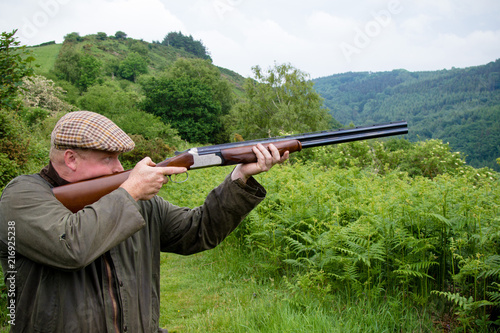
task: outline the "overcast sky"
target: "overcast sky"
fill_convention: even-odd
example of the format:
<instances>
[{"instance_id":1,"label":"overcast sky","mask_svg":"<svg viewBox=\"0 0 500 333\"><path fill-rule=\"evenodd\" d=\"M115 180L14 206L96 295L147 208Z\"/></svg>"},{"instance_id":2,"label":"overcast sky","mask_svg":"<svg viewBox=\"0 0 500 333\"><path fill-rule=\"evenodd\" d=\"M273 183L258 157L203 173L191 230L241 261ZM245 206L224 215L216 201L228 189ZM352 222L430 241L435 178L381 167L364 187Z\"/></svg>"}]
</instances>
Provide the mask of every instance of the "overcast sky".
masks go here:
<instances>
[{"instance_id":1,"label":"overcast sky","mask_svg":"<svg viewBox=\"0 0 500 333\"><path fill-rule=\"evenodd\" d=\"M201 41L208 49L215 65L233 70L245 76L252 76L251 67L258 65L265 70L275 64L289 63L314 78L351 71L385 71L402 68L413 71L459 68L485 64L500 58L500 0L290 0L109 0L0 0L0 31L20 30L16 35L22 44L34 45L53 40L60 44L67 33L78 32L81 36L103 32L113 36L117 30L124 31L129 37L149 41L162 41L168 32L179 31Z\"/></svg>"}]
</instances>

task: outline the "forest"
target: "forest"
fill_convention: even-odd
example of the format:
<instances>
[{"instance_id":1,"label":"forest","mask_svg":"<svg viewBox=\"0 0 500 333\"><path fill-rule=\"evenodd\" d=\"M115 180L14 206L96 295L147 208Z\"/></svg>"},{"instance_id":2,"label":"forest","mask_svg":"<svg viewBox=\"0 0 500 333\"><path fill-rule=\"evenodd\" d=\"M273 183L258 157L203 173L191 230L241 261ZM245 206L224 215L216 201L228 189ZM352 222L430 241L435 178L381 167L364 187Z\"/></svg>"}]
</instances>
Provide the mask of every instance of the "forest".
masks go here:
<instances>
[{"instance_id":1,"label":"forest","mask_svg":"<svg viewBox=\"0 0 500 333\"><path fill-rule=\"evenodd\" d=\"M62 44L50 43L32 47L19 45L13 32L2 32L0 43L0 192L16 175L35 173L48 163L51 130L62 114L83 108L109 117L133 138L137 148L119 157L126 170L147 155L157 162L189 147L401 120L408 120L410 132L407 136L355 142L315 148L292 154L290 160L258 178L268 192L267 197L217 249L185 258L167 254L162 257L162 274L161 326L173 332L493 332L500 328L500 174L494 169L500 166L498 122L499 61L473 68L423 73L413 73L401 70L383 73L347 73L313 80L305 73L289 64L276 64L272 69L252 68L254 76L249 78L213 65L204 44L180 33L168 33L164 42L149 43L129 38L121 30L111 37L103 33L85 36L70 32ZM191 171L188 183L166 185L158 194L176 205L194 207L202 203L207 193L221 182L232 169L225 167ZM8 325L6 286L0 281L0 320L5 329ZM187 273L176 270L188 266Z\"/></svg>"},{"instance_id":2,"label":"forest","mask_svg":"<svg viewBox=\"0 0 500 333\"><path fill-rule=\"evenodd\" d=\"M348 126L352 121L356 126L404 119L407 120L412 129L408 136L411 141L430 139L437 139L450 143L453 150L459 151L465 155L467 163L477 167L487 166L500 171L494 160L500 155L500 59L485 65L467 68L425 72L411 72L404 70L372 73L368 72L346 73L315 79L315 88L325 100L325 105L339 122Z\"/></svg>"}]
</instances>

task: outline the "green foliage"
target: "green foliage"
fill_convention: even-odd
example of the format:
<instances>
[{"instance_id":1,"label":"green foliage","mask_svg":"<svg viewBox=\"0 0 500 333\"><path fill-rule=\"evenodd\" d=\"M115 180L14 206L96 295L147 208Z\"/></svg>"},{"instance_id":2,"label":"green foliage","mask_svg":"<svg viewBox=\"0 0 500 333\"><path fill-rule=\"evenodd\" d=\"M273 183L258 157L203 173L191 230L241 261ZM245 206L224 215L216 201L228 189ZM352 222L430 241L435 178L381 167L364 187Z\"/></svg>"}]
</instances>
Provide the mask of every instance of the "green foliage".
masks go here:
<instances>
[{"instance_id":1,"label":"green foliage","mask_svg":"<svg viewBox=\"0 0 500 333\"><path fill-rule=\"evenodd\" d=\"M78 78L75 83L77 87L79 87L81 91L85 91L89 87L93 85L97 82L97 79L100 74L101 68L101 63L98 59L91 55L86 54L81 56L79 60L78 66L80 70L80 74Z\"/></svg>"},{"instance_id":2,"label":"green foliage","mask_svg":"<svg viewBox=\"0 0 500 333\"><path fill-rule=\"evenodd\" d=\"M168 123L178 131L181 138L190 142L194 142L207 143L212 142L221 129L221 125L219 120L221 115L221 105L214 100L211 88L197 79L179 78L180 79L157 78L152 78L142 84L146 98L141 106L144 110L158 116L166 123Z\"/></svg>"},{"instance_id":3,"label":"green foliage","mask_svg":"<svg viewBox=\"0 0 500 333\"><path fill-rule=\"evenodd\" d=\"M78 101L78 106L82 109L97 112L111 119L121 128L127 133L137 135L149 140L157 138L164 140L174 146L179 144L180 139L177 135L177 131L161 121L158 117L137 109L140 97L136 92L122 90L117 84L111 83L107 83L102 85L97 85L90 88L82 96Z\"/></svg>"},{"instance_id":4,"label":"green foliage","mask_svg":"<svg viewBox=\"0 0 500 333\"><path fill-rule=\"evenodd\" d=\"M106 40L107 38L107 34L104 32L98 32L96 38L99 40Z\"/></svg>"},{"instance_id":5,"label":"green foliage","mask_svg":"<svg viewBox=\"0 0 500 333\"><path fill-rule=\"evenodd\" d=\"M478 319L475 318L481 316L474 312L476 312L484 307L498 306L500 304L484 300L474 301L473 295L468 298L462 296L458 293L445 292L439 291L433 291L433 293L446 298L451 302L458 306L458 310L456 313L462 326L463 332L479 331L484 332L488 332L490 326L491 328L494 323L497 327L499 323L488 320L488 316Z\"/></svg>"},{"instance_id":6,"label":"green foliage","mask_svg":"<svg viewBox=\"0 0 500 333\"><path fill-rule=\"evenodd\" d=\"M15 113L0 108L0 188L2 188L11 180L22 172L31 154L29 147L29 133L23 123Z\"/></svg>"},{"instance_id":7,"label":"green foliage","mask_svg":"<svg viewBox=\"0 0 500 333\"><path fill-rule=\"evenodd\" d=\"M221 106L221 111L224 115L228 113L233 104L233 96L229 82L222 77L220 70L212 65L210 61L198 59L190 59L180 58L170 65L164 75L171 79L180 78L186 78L199 80L211 88L215 100L219 102Z\"/></svg>"},{"instance_id":8,"label":"green foliage","mask_svg":"<svg viewBox=\"0 0 500 333\"><path fill-rule=\"evenodd\" d=\"M221 76L219 71L206 61L179 59L172 65L164 75L144 79L140 82L146 97L142 103L142 109L159 117L164 121L179 131L181 138L190 142L211 143L220 143L228 141L222 123L222 116L230 108L232 101L232 93L228 84Z\"/></svg>"},{"instance_id":9,"label":"green foliage","mask_svg":"<svg viewBox=\"0 0 500 333\"><path fill-rule=\"evenodd\" d=\"M262 138L287 134L308 132L327 129L332 126L331 117L326 109L322 108L323 100L313 89L313 83L309 81L306 74L288 64L276 65L265 73L257 66L253 68L255 80L247 79L245 86L245 97L243 101L235 105L227 119L227 125L233 132L241 135L246 139Z\"/></svg>"},{"instance_id":10,"label":"green foliage","mask_svg":"<svg viewBox=\"0 0 500 333\"><path fill-rule=\"evenodd\" d=\"M319 333L370 332L434 332L432 318L426 308L405 306L396 296L377 301L370 300L365 297L355 298L348 298L345 294L329 295L321 303L315 295L299 285L294 285L287 279L282 282L267 276L261 276L259 271L253 270L255 260L251 255L247 255L233 242L225 242L215 249L191 256L182 256L166 254L162 257L161 274L162 297L160 307L160 326L172 332L262 333L289 332ZM301 281L307 286L311 283L320 282L313 287L320 292L322 283L321 272L316 273L302 275ZM193 177L206 179L213 175L208 168ZM198 189L209 190L203 183Z\"/></svg>"},{"instance_id":11,"label":"green foliage","mask_svg":"<svg viewBox=\"0 0 500 333\"><path fill-rule=\"evenodd\" d=\"M175 151L175 149L165 144L164 140L160 138L156 138L149 140L145 139L142 135L130 135L135 144L135 148L131 151L126 153L121 154L120 159L122 164L125 169L129 169L133 168L136 164L146 156L150 157L153 161L157 163L162 161L166 159L167 157L172 156Z\"/></svg>"},{"instance_id":12,"label":"green foliage","mask_svg":"<svg viewBox=\"0 0 500 333\"><path fill-rule=\"evenodd\" d=\"M292 157L292 159L307 160L312 160L324 167L338 166L344 168L356 167L370 170L375 173L384 174L396 169L407 172L410 177L421 176L432 178L444 173L455 174L469 172L473 168L465 166L465 159L459 152L451 152L449 144L445 144L438 140L430 140L413 143L405 139L391 139L387 141L370 140L366 141L359 141L330 146L319 147L305 151Z\"/></svg>"},{"instance_id":13,"label":"green foliage","mask_svg":"<svg viewBox=\"0 0 500 333\"><path fill-rule=\"evenodd\" d=\"M80 91L85 91L89 87L96 83L97 79L100 74L102 64L98 59L90 54L83 54L77 51L75 47L71 44L67 44L61 49L54 65L54 71L59 78L70 82L80 89Z\"/></svg>"},{"instance_id":14,"label":"green foliage","mask_svg":"<svg viewBox=\"0 0 500 333\"><path fill-rule=\"evenodd\" d=\"M78 32L73 32L64 36L64 43L75 43L83 41L83 39Z\"/></svg>"},{"instance_id":15,"label":"green foliage","mask_svg":"<svg viewBox=\"0 0 500 333\"><path fill-rule=\"evenodd\" d=\"M81 55L73 46L69 45L64 45L59 52L56 61L54 65L54 72L58 78L68 81L72 83L76 83L80 76L81 71L78 65L80 62Z\"/></svg>"},{"instance_id":16,"label":"green foliage","mask_svg":"<svg viewBox=\"0 0 500 333\"><path fill-rule=\"evenodd\" d=\"M118 74L123 78L135 82L135 79L141 74L146 74L148 71L148 65L146 59L137 52L130 52L127 56L119 65Z\"/></svg>"},{"instance_id":17,"label":"green foliage","mask_svg":"<svg viewBox=\"0 0 500 333\"><path fill-rule=\"evenodd\" d=\"M17 29L10 33L2 32L0 39L0 109L4 108L13 109L20 107L20 102L17 97L20 88L23 82L23 78L31 76L34 74L34 70L30 64L35 59L31 56L31 52L27 50L25 46L19 46L20 42L16 41L14 36L17 31Z\"/></svg>"},{"instance_id":18,"label":"green foliage","mask_svg":"<svg viewBox=\"0 0 500 333\"><path fill-rule=\"evenodd\" d=\"M125 39L127 38L127 34L125 32L121 31L117 31L114 36L117 39Z\"/></svg>"},{"instance_id":19,"label":"green foliage","mask_svg":"<svg viewBox=\"0 0 500 333\"><path fill-rule=\"evenodd\" d=\"M268 192L268 198L252 212L235 234L240 246L246 246L256 265L261 267L261 272L276 279L285 274L293 290L297 288L322 300L332 293L345 292L353 297L367 297L374 301L390 296L405 295L402 300L406 305L415 304L420 306L433 303L432 290L447 293L451 290L468 300L471 306L460 313L461 325L477 330L492 327L491 310L497 306L500 262L497 252L500 230L498 214L500 208L499 175L493 172L461 166L451 174L447 171L432 178L416 176L411 178L406 172L389 170L382 176L357 167L341 168L337 166L325 167L312 162L284 166L260 177ZM446 316L437 311L435 316Z\"/></svg>"},{"instance_id":20,"label":"green foliage","mask_svg":"<svg viewBox=\"0 0 500 333\"><path fill-rule=\"evenodd\" d=\"M201 41L195 41L192 36L186 36L179 32L171 32L167 34L162 42L162 44L167 46L171 46L175 48L182 49L190 53L199 58L204 59L211 60L210 56L206 48Z\"/></svg>"}]
</instances>

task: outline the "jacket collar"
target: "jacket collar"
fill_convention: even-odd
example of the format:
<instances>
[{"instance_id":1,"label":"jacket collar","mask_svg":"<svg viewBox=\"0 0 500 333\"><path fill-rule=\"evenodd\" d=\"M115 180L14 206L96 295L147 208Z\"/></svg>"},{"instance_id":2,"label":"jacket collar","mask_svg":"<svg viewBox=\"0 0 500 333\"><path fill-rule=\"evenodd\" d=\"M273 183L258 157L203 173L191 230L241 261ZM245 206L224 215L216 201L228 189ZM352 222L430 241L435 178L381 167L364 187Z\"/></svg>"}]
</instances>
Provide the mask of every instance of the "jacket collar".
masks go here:
<instances>
[{"instance_id":1,"label":"jacket collar","mask_svg":"<svg viewBox=\"0 0 500 333\"><path fill-rule=\"evenodd\" d=\"M49 164L42 169L39 174L44 179L48 182L54 187L65 185L69 183L69 182L59 176L59 175L53 166L51 162L49 162Z\"/></svg>"}]
</instances>

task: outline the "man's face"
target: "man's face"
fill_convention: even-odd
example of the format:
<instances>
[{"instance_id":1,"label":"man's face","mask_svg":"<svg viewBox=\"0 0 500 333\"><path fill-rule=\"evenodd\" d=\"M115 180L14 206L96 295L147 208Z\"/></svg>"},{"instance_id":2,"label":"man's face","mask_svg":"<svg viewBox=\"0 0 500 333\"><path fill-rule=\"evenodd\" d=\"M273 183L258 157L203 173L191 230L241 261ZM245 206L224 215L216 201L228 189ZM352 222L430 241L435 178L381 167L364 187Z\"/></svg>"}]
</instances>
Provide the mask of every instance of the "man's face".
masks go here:
<instances>
[{"instance_id":1,"label":"man's face","mask_svg":"<svg viewBox=\"0 0 500 333\"><path fill-rule=\"evenodd\" d=\"M77 181L89 179L120 172L124 170L119 160L118 161L119 152L109 152L94 150L82 151L77 149L76 156L77 161L75 175Z\"/></svg>"}]
</instances>

